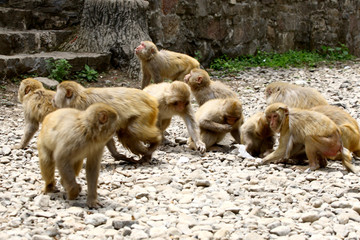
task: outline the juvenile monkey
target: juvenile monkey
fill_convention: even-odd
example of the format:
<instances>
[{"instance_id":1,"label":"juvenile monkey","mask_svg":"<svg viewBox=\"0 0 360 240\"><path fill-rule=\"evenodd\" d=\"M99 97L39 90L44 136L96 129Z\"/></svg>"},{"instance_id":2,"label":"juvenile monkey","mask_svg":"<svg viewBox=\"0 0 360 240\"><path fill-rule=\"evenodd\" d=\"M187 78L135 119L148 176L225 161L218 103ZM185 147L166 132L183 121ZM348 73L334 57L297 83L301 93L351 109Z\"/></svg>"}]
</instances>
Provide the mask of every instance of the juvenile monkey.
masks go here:
<instances>
[{"instance_id":1,"label":"juvenile monkey","mask_svg":"<svg viewBox=\"0 0 360 240\"><path fill-rule=\"evenodd\" d=\"M274 103L279 102L285 103L287 106L297 108L308 109L320 105L328 105L328 103L324 97L316 90L312 88L308 87L304 87L284 82L274 82L269 84L266 88L265 92L267 105Z\"/></svg>"},{"instance_id":2,"label":"juvenile monkey","mask_svg":"<svg viewBox=\"0 0 360 240\"><path fill-rule=\"evenodd\" d=\"M194 113L192 107L190 103L190 89L188 85L179 81L175 81L171 83L166 83L152 84L143 89L144 91L155 97L159 103L159 111L157 125L162 133L167 129L171 122L172 117L176 115L180 116L184 121L188 130L189 135L193 140L196 146L196 149L203 153L206 151L205 145L200 139L199 128L195 120ZM164 135L163 138L164 141Z\"/></svg>"},{"instance_id":3,"label":"juvenile monkey","mask_svg":"<svg viewBox=\"0 0 360 240\"><path fill-rule=\"evenodd\" d=\"M275 103L268 106L265 111L266 117L273 131L280 133L279 145L276 150L265 157L262 162L264 165L272 162L277 163L285 161L300 152L305 148L305 152L309 162L309 166L312 171L327 166L327 158L338 156L342 161L342 163L348 171L355 172L357 171L351 162L352 160L351 154L349 150L343 147L341 140L340 131L336 124L333 121L323 114L318 112L294 108L290 109L283 103Z\"/></svg>"},{"instance_id":4,"label":"juvenile monkey","mask_svg":"<svg viewBox=\"0 0 360 240\"><path fill-rule=\"evenodd\" d=\"M106 103L113 107L124 120L119 121L117 128L117 135L122 145L133 153L142 156L141 161L146 161L150 160L153 152L155 151L161 140L161 134L156 125L158 114L158 103L156 99L149 94L139 89L119 87L113 88L85 88L73 81L64 81L58 85L56 94L53 103L56 107L62 108L67 107L84 110L90 105L97 102L101 102ZM107 146L113 157L118 160L120 159L130 162L139 162L132 158L128 158L124 155L117 152L115 145L114 140L110 139Z\"/></svg>"},{"instance_id":5,"label":"juvenile monkey","mask_svg":"<svg viewBox=\"0 0 360 240\"><path fill-rule=\"evenodd\" d=\"M24 134L21 140L20 144L15 145L13 148L18 149L22 149L26 147L35 133L39 128L40 123L42 122L46 115L56 110L56 109L52 104L52 100L56 92L50 90L46 90L43 86L41 82L31 78L26 79L22 80L18 92L18 99L20 103L22 103L24 111L25 125Z\"/></svg>"},{"instance_id":6,"label":"juvenile monkey","mask_svg":"<svg viewBox=\"0 0 360 240\"><path fill-rule=\"evenodd\" d=\"M236 98L237 98L237 94L233 91L226 85L219 81L212 81L209 76L209 75L205 70L199 69L193 69L190 73L185 76L184 81L189 85L194 96L199 105L203 105L207 101L213 99Z\"/></svg>"},{"instance_id":7,"label":"juvenile monkey","mask_svg":"<svg viewBox=\"0 0 360 240\"><path fill-rule=\"evenodd\" d=\"M241 135L241 143L246 146L246 151L251 155L255 157L263 157L267 155L272 152L275 141L275 134L270 128L269 124L266 119L264 112L258 112L246 120L240 129Z\"/></svg>"},{"instance_id":8,"label":"juvenile monkey","mask_svg":"<svg viewBox=\"0 0 360 240\"><path fill-rule=\"evenodd\" d=\"M143 76L142 81L142 89L148 85L149 85L151 78L156 83L161 83L164 79L177 80L184 80L185 75L189 73L191 69L200 67L199 62L195 59L187 55L171 51L166 50L162 50L158 51L158 49L154 43L149 41L142 41L140 45L135 49L135 54L139 59L141 63L142 73Z\"/></svg>"},{"instance_id":9,"label":"juvenile monkey","mask_svg":"<svg viewBox=\"0 0 360 240\"><path fill-rule=\"evenodd\" d=\"M199 124L200 130L200 134L201 140L205 143L207 151L215 144L219 142L224 138L226 134L230 132L233 137L237 143L240 143L240 127L243 122L242 105L239 99L232 98L228 98L224 99L217 99L209 100L199 108L195 115L195 117ZM190 147L194 149L194 144L193 139L190 139Z\"/></svg>"},{"instance_id":10,"label":"juvenile monkey","mask_svg":"<svg viewBox=\"0 0 360 240\"><path fill-rule=\"evenodd\" d=\"M81 186L76 182L76 177L79 173L82 167L84 158L86 158L86 176L88 188L87 205L91 208L97 207L97 184L101 160L105 144L111 139L119 123L119 118L117 112L111 107L102 103L97 103L90 106L84 111L69 108L61 109L49 114L44 120L43 125L38 138L38 147L41 175L45 182L43 192L46 193L56 191L56 184L54 176L56 166L59 172L61 179L61 183L66 191L69 200L76 199L81 190Z\"/></svg>"},{"instance_id":11,"label":"juvenile monkey","mask_svg":"<svg viewBox=\"0 0 360 240\"><path fill-rule=\"evenodd\" d=\"M344 147L348 149L349 151L354 153L358 157L360 157L360 132L358 124L356 120L348 113L342 109L338 107L329 105L321 105L323 106L318 106L311 108L311 110L319 112L327 116L339 127L341 135L342 142Z\"/></svg>"}]
</instances>

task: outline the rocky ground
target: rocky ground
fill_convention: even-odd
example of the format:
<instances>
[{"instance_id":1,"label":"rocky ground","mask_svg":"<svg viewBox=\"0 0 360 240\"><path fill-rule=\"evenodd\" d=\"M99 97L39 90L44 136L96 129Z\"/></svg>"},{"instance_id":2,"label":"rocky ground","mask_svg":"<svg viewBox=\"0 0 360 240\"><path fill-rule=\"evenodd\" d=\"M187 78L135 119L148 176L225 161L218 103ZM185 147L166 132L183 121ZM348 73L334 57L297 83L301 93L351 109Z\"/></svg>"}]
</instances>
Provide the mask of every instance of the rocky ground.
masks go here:
<instances>
[{"instance_id":1,"label":"rocky ground","mask_svg":"<svg viewBox=\"0 0 360 240\"><path fill-rule=\"evenodd\" d=\"M239 145L232 144L232 149L227 152L210 152L203 156L194 151L188 150L185 143L187 133L184 124L176 117L168 131L168 137L174 144L157 150L151 163L132 165L114 161L106 149L103 158L98 187L99 200L103 207L95 210L86 208L86 184L84 168L77 180L84 186L81 195L74 201L67 201L63 189L58 183L61 192L42 196L41 191L43 184L39 169L35 137L28 148L24 150L12 150L11 146L19 142L22 135L24 123L21 106L16 101L16 92L10 89L2 90L0 117L0 239L177 239L244 239L248 240L271 239L313 240L336 239L360 239L360 186L359 174L347 173L339 162L331 162L327 168L312 172L292 165L280 165L256 166L257 159L244 158L239 152ZM265 108L264 89L267 84L274 81L286 81L316 88L332 103L344 107L355 119L360 120L360 63L349 63L328 67L319 67L312 69L284 69L278 70L258 68L249 69L236 74L229 75L213 73L237 91L243 103L245 117ZM129 83L120 83L113 77L106 79L106 84L116 83L127 86ZM360 168L360 160L353 161ZM231 143L230 137L224 144ZM125 152L119 144L118 149Z\"/></svg>"}]
</instances>

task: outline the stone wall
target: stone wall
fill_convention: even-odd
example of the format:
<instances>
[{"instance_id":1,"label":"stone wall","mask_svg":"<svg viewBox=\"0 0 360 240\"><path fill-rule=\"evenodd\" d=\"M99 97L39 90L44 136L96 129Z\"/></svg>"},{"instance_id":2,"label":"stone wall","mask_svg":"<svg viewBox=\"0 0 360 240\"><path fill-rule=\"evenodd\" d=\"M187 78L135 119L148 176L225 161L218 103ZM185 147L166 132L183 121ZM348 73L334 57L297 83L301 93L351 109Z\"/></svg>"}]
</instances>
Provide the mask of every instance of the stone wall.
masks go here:
<instances>
[{"instance_id":1,"label":"stone wall","mask_svg":"<svg viewBox=\"0 0 360 240\"><path fill-rule=\"evenodd\" d=\"M201 61L204 65L208 64L212 58L226 54L233 57L245 54L253 54L258 50L282 52L292 49L317 49L323 46L335 46L342 42L350 49L351 53L360 56L360 1L356 0L149 0L148 18L149 22L149 34L154 42L161 47L194 55L196 51L200 51Z\"/></svg>"}]
</instances>

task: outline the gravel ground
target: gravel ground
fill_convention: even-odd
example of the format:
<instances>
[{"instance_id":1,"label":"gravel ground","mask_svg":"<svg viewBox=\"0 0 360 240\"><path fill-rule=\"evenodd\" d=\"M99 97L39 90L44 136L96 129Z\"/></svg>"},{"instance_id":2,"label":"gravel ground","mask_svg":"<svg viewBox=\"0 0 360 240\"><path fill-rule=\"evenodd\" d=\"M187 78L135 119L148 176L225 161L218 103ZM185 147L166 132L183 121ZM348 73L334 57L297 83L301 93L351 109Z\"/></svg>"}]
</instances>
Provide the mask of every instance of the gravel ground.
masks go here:
<instances>
[{"instance_id":1,"label":"gravel ground","mask_svg":"<svg viewBox=\"0 0 360 240\"><path fill-rule=\"evenodd\" d=\"M140 165L131 165L114 161L106 149L103 158L98 187L99 200L103 207L94 210L86 207L86 184L84 168L78 179L84 189L75 201L67 201L62 186L59 193L44 195L40 194L43 184L39 170L36 137L31 141L29 148L22 150L12 150L11 146L19 142L23 133L22 106L14 101L15 92L2 92L0 124L0 239L177 239L290 239L294 240L309 239L360 239L360 201L359 174L347 173L340 162L331 162L327 168L312 172L293 165L281 165L256 166L257 159L244 158L239 152L240 145L233 144L230 137L223 142L231 146L228 152L210 152L203 156L194 151L188 150L185 143L187 134L185 126L178 117L174 119L168 131L168 139L175 143L171 146L161 147L155 152L153 162ZM214 74L238 92L244 106L244 117L265 109L264 89L267 84L274 81L286 81L318 89L330 103L344 107L355 119L360 120L360 101L360 63L350 63L327 67L319 67L312 69L284 69L278 70L258 68L249 69L237 74L229 75ZM354 160L355 165L360 166L360 160ZM119 144L119 151L126 152Z\"/></svg>"}]
</instances>

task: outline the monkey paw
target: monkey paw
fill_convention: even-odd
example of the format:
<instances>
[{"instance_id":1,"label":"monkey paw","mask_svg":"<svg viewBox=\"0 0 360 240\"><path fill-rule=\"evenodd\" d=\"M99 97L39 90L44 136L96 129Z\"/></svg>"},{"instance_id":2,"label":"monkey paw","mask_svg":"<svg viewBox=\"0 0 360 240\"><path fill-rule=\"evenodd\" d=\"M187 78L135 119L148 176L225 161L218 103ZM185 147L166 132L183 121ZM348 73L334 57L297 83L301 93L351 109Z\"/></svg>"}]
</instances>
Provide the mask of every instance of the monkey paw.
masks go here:
<instances>
[{"instance_id":1,"label":"monkey paw","mask_svg":"<svg viewBox=\"0 0 360 240\"><path fill-rule=\"evenodd\" d=\"M204 153L206 152L206 147L205 143L201 142L203 141L199 141L196 143L197 149L198 151L203 154Z\"/></svg>"},{"instance_id":2,"label":"monkey paw","mask_svg":"<svg viewBox=\"0 0 360 240\"><path fill-rule=\"evenodd\" d=\"M47 184L46 184L42 191L44 194L49 193L53 193L58 191L57 187L55 186L55 182Z\"/></svg>"},{"instance_id":3,"label":"monkey paw","mask_svg":"<svg viewBox=\"0 0 360 240\"><path fill-rule=\"evenodd\" d=\"M12 146L12 149L21 149L24 147L20 144L15 144L17 145Z\"/></svg>"},{"instance_id":4,"label":"monkey paw","mask_svg":"<svg viewBox=\"0 0 360 240\"><path fill-rule=\"evenodd\" d=\"M87 199L87 205L89 208L96 209L100 207L102 207L104 206L100 204L97 200L98 199Z\"/></svg>"},{"instance_id":5,"label":"monkey paw","mask_svg":"<svg viewBox=\"0 0 360 240\"><path fill-rule=\"evenodd\" d=\"M81 186L79 184L75 184L75 185L70 187L68 191L68 198L69 200L73 200L76 199L81 191Z\"/></svg>"}]
</instances>

